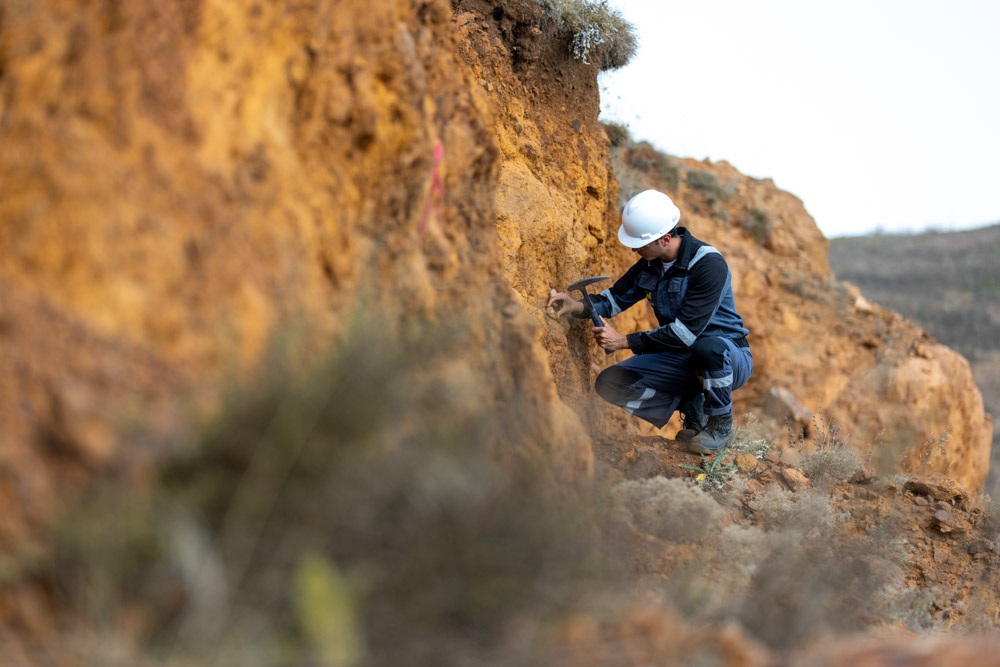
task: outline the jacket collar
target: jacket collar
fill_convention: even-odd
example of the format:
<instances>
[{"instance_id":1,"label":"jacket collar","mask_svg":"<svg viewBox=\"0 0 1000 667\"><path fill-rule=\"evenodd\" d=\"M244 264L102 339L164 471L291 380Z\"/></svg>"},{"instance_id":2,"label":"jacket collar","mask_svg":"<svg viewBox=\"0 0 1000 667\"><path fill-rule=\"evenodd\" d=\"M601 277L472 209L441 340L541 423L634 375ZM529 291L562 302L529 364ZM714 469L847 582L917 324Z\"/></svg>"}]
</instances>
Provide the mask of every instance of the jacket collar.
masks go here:
<instances>
[{"instance_id":1,"label":"jacket collar","mask_svg":"<svg viewBox=\"0 0 1000 667\"><path fill-rule=\"evenodd\" d=\"M679 250L677 258L671 268L687 270L691 259L699 246L704 244L692 235L685 227L677 226L674 231L677 232L681 239L681 246ZM652 270L658 274L662 274L661 266L663 266L659 260L651 261L640 259L639 263L645 266L647 270Z\"/></svg>"},{"instance_id":2,"label":"jacket collar","mask_svg":"<svg viewBox=\"0 0 1000 667\"><path fill-rule=\"evenodd\" d=\"M681 240L681 244L674 267L680 269L687 270L691 259L699 243L697 239L684 227L677 227L676 230L680 236Z\"/></svg>"}]
</instances>

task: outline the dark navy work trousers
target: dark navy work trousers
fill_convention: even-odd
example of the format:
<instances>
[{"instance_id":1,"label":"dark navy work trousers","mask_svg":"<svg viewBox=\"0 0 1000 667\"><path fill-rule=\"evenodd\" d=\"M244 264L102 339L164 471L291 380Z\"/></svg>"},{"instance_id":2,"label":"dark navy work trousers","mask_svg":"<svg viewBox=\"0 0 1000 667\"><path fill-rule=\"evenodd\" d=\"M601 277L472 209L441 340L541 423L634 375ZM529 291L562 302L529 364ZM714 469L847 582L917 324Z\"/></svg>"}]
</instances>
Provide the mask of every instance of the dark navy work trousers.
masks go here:
<instances>
[{"instance_id":1,"label":"dark navy work trousers","mask_svg":"<svg viewBox=\"0 0 1000 667\"><path fill-rule=\"evenodd\" d=\"M700 392L705 396L704 412L707 416L729 414L732 408L732 391L744 385L751 375L753 362L750 347L741 347L729 339L717 337L700 338L687 350L637 355L604 370L597 377L595 387L598 394L609 402L624 408L629 413L662 428L684 399L692 398Z\"/></svg>"}]
</instances>

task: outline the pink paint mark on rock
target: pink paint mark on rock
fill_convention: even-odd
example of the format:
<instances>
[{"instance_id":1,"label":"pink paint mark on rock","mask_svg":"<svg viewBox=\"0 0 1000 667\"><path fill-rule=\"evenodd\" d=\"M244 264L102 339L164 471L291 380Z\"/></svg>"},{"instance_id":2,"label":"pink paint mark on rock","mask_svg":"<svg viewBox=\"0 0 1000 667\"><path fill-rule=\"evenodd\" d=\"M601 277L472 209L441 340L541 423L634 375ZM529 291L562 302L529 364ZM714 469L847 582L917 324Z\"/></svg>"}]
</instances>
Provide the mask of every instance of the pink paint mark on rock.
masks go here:
<instances>
[{"instance_id":1,"label":"pink paint mark on rock","mask_svg":"<svg viewBox=\"0 0 1000 667\"><path fill-rule=\"evenodd\" d=\"M432 205L436 219L440 221L442 214L443 186L440 168L444 153L442 141L437 139L434 146L430 188L424 202L423 209L418 227L419 232L422 236L427 231Z\"/></svg>"}]
</instances>

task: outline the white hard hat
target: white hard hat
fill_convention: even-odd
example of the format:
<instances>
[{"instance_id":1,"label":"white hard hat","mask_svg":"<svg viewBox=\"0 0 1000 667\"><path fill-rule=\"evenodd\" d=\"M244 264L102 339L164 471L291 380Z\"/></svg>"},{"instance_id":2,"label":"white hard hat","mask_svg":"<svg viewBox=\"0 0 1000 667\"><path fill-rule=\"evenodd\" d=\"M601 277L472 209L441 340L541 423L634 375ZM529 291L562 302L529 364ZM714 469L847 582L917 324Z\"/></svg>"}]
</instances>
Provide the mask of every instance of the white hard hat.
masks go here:
<instances>
[{"instance_id":1,"label":"white hard hat","mask_svg":"<svg viewBox=\"0 0 1000 667\"><path fill-rule=\"evenodd\" d=\"M654 190L646 190L632 197L624 207L622 213L622 223L618 232L619 241L628 248L639 248L663 236L673 230L680 218L680 210L665 193Z\"/></svg>"}]
</instances>

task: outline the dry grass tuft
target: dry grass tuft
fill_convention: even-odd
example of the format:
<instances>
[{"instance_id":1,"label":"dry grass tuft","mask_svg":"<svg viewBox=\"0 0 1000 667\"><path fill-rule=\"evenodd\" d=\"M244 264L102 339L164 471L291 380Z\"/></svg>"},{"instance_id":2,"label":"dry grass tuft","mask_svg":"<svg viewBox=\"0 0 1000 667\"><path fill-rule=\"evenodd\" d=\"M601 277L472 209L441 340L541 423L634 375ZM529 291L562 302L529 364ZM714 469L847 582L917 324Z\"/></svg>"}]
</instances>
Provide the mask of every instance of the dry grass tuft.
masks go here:
<instances>
[{"instance_id":1,"label":"dry grass tuft","mask_svg":"<svg viewBox=\"0 0 1000 667\"><path fill-rule=\"evenodd\" d=\"M537 0L557 26L571 36L571 49L574 57L589 65L594 58L600 70L605 71L617 69L627 64L635 54L637 47L634 26L626 20L618 10L610 6L607 0Z\"/></svg>"},{"instance_id":2,"label":"dry grass tuft","mask_svg":"<svg viewBox=\"0 0 1000 667\"><path fill-rule=\"evenodd\" d=\"M675 542L690 542L700 538L717 524L724 511L713 498L691 483L677 478L655 477L647 480L626 481L618 485L613 492L613 499L631 512L637 525L653 535Z\"/></svg>"},{"instance_id":3,"label":"dry grass tuft","mask_svg":"<svg viewBox=\"0 0 1000 667\"><path fill-rule=\"evenodd\" d=\"M749 453L759 459L772 447L771 443L773 439L771 431L754 413L748 413L735 425L733 441L728 449L737 454Z\"/></svg>"},{"instance_id":4,"label":"dry grass tuft","mask_svg":"<svg viewBox=\"0 0 1000 667\"><path fill-rule=\"evenodd\" d=\"M864 462L860 454L848 444L848 438L841 436L841 427L833 418L827 423L820 401L813 419L812 452L803 456L801 467L812 480L824 483L830 483L849 477L864 468ZM797 441L790 435L790 440L801 449L804 441L801 435Z\"/></svg>"},{"instance_id":5,"label":"dry grass tuft","mask_svg":"<svg viewBox=\"0 0 1000 667\"><path fill-rule=\"evenodd\" d=\"M58 532L59 549L36 574L75 617L103 630L116 619L137 614L147 621L135 641L137 653L169 652L172 664L254 665L277 664L553 664L541 637L530 646L504 646L505 628L526 617L540 624L582 608L577 601L617 580L616 569L597 544L598 498L552 487L551 476L530 461L499 463L490 451L515 426L484 410L471 374L443 372L455 337L417 328L394 339L377 327L357 331L332 358L307 376L267 378L232 402L229 412L141 492L110 479L99 494L83 497ZM87 664L109 664L110 655L94 654ZM515 434L526 452L543 448ZM520 660L506 662L512 650L521 652ZM51 650L76 651L69 643Z\"/></svg>"},{"instance_id":6,"label":"dry grass tuft","mask_svg":"<svg viewBox=\"0 0 1000 667\"><path fill-rule=\"evenodd\" d=\"M818 481L835 481L849 477L863 468L863 464L860 454L844 443L837 442L831 446L819 449L803 457L802 462L802 468L811 479Z\"/></svg>"},{"instance_id":7,"label":"dry grass tuft","mask_svg":"<svg viewBox=\"0 0 1000 667\"><path fill-rule=\"evenodd\" d=\"M828 530L843 518L833 511L829 498L824 494L813 492L795 494L777 485L771 485L749 503L750 508L761 525L770 530L777 529L789 529L811 534Z\"/></svg>"}]
</instances>

